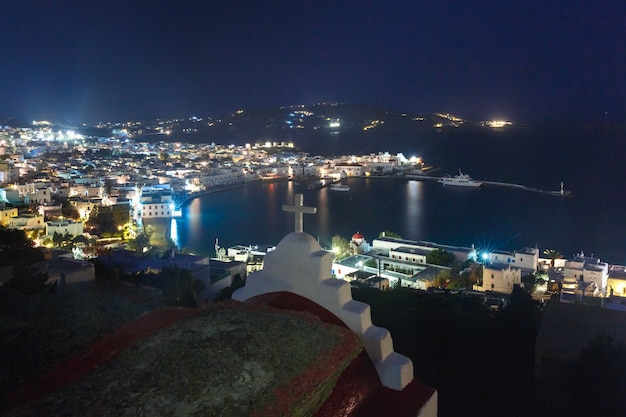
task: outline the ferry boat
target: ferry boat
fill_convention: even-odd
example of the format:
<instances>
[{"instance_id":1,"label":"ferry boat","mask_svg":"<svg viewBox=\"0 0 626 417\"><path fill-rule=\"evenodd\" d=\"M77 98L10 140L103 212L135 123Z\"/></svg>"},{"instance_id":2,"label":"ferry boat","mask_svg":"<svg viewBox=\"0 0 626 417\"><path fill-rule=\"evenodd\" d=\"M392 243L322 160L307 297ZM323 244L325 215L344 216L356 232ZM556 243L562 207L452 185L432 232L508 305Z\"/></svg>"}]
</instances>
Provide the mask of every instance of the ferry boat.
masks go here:
<instances>
[{"instance_id":1,"label":"ferry boat","mask_svg":"<svg viewBox=\"0 0 626 417\"><path fill-rule=\"evenodd\" d=\"M341 184L332 184L330 187L331 190L336 191L349 191L350 189L351 188L347 185Z\"/></svg>"},{"instance_id":2,"label":"ferry boat","mask_svg":"<svg viewBox=\"0 0 626 417\"><path fill-rule=\"evenodd\" d=\"M478 187L482 185L482 182L473 180L469 175L462 173L459 169L459 174L452 177L443 177L438 180L438 182L443 184L444 186L449 185L471 187Z\"/></svg>"}]
</instances>

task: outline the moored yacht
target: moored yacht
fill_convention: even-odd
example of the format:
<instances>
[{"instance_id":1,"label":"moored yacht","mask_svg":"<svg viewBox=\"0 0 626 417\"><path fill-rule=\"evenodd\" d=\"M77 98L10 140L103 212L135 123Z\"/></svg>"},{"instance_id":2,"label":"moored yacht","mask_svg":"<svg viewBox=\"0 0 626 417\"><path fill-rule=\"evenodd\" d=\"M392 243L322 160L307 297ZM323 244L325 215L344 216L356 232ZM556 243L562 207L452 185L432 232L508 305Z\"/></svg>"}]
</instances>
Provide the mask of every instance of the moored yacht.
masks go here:
<instances>
[{"instance_id":1,"label":"moored yacht","mask_svg":"<svg viewBox=\"0 0 626 417\"><path fill-rule=\"evenodd\" d=\"M351 188L347 185L341 184L332 184L330 187L331 190L338 191L349 191L350 189Z\"/></svg>"},{"instance_id":2,"label":"moored yacht","mask_svg":"<svg viewBox=\"0 0 626 417\"><path fill-rule=\"evenodd\" d=\"M479 187L482 183L482 182L474 180L468 175L462 173L459 169L459 174L452 177L443 177L438 180L438 182L444 185L464 186L469 187Z\"/></svg>"}]
</instances>

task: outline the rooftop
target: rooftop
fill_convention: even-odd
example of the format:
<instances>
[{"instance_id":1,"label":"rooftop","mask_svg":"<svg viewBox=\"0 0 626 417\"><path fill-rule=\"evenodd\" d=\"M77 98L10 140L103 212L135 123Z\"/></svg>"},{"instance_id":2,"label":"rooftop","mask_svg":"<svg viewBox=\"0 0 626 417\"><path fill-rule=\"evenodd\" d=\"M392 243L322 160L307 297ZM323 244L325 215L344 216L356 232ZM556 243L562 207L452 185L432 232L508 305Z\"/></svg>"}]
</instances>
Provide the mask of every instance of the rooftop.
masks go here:
<instances>
[{"instance_id":1,"label":"rooftop","mask_svg":"<svg viewBox=\"0 0 626 417\"><path fill-rule=\"evenodd\" d=\"M92 367L84 370L79 384L70 384L75 378L75 372L50 371L32 384L35 388L47 383L57 383L49 394L40 399L33 397L33 386L27 385L16 392L30 399L12 411L12 415L83 415L85 408L93 415L110 415L145 416L191 414L230 416L253 415L312 415L328 396L341 372L358 355L362 348L356 335L341 327L324 323L309 313L278 310L261 305L224 302L206 309L186 309L173 328L164 311L155 311L117 330L114 339L107 343L98 343L85 356ZM81 360L70 359L60 368L66 370L81 368ZM96 354L109 349L118 349L122 352L110 361L107 355ZM93 403L94 396L99 398L98 404ZM145 327L153 329L146 334ZM14 401L20 395L12 395Z\"/></svg>"}]
</instances>

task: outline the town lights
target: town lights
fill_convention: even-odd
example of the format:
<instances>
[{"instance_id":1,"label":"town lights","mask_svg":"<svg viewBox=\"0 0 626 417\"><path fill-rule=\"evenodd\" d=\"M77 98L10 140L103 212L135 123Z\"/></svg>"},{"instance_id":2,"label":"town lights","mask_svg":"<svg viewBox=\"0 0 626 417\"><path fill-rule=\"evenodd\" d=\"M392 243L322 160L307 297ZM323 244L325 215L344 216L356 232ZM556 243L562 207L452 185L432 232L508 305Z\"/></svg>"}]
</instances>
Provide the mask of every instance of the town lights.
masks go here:
<instances>
[{"instance_id":1,"label":"town lights","mask_svg":"<svg viewBox=\"0 0 626 417\"><path fill-rule=\"evenodd\" d=\"M490 258L490 253L488 252L482 252L480 256L480 258L484 264L485 263L488 262Z\"/></svg>"}]
</instances>

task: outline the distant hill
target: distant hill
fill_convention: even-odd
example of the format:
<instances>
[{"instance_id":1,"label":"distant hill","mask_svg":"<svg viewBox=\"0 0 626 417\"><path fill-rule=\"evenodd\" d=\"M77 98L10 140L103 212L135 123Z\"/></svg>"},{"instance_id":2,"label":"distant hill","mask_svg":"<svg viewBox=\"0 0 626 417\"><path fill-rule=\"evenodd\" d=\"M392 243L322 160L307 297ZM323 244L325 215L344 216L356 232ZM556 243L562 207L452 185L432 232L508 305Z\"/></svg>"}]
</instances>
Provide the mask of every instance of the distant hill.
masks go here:
<instances>
[{"instance_id":1,"label":"distant hill","mask_svg":"<svg viewBox=\"0 0 626 417\"><path fill-rule=\"evenodd\" d=\"M310 105L270 106L239 109L227 114L212 117L145 121L140 125L133 126L130 133L136 138L148 140L160 140L190 142L207 142L243 144L258 141L290 141L320 133L347 133L351 134L374 131L386 131L390 132L401 130L429 131L475 124L447 114L435 113L426 114L393 112L378 106L328 103Z\"/></svg>"},{"instance_id":2,"label":"distant hill","mask_svg":"<svg viewBox=\"0 0 626 417\"><path fill-rule=\"evenodd\" d=\"M421 149L421 145L415 143L417 139L423 144L426 137L438 136L438 131L477 126L481 124L443 113L406 113L391 111L379 106L355 104L319 103L311 105L265 106L237 109L223 115L202 117L170 118L158 115L145 115L141 118L100 124L96 126L88 126L60 120L49 120L53 123L52 130L73 130L86 136L97 136L101 137L116 136L151 142L164 141L169 142L233 144L238 145L260 142L293 142L299 150L312 153L329 155L355 151L360 153L375 152L388 148L391 143L411 143L411 149ZM32 121L6 119L4 124L14 127L32 127Z\"/></svg>"}]
</instances>

